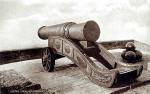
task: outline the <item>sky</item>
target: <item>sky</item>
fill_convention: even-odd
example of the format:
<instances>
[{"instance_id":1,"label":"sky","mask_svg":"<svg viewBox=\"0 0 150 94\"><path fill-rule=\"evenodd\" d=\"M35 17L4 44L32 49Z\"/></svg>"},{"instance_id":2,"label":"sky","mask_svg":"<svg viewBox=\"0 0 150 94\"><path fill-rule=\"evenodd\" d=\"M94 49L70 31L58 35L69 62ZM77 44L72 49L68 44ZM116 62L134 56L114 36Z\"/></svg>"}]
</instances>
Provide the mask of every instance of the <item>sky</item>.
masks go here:
<instances>
[{"instance_id":1,"label":"sky","mask_svg":"<svg viewBox=\"0 0 150 94\"><path fill-rule=\"evenodd\" d=\"M130 39L134 39L145 43L150 44L150 0L0 0L0 43L1 43L0 47L0 51L4 50L19 49L27 48L40 47L46 46L48 45L47 41L45 41L39 38L37 34L38 29L42 26L46 26L51 25L58 24L71 21L76 23L80 23L85 22L89 20L93 20L97 22L101 30L101 33L99 38L98 41L122 40Z\"/></svg>"}]
</instances>

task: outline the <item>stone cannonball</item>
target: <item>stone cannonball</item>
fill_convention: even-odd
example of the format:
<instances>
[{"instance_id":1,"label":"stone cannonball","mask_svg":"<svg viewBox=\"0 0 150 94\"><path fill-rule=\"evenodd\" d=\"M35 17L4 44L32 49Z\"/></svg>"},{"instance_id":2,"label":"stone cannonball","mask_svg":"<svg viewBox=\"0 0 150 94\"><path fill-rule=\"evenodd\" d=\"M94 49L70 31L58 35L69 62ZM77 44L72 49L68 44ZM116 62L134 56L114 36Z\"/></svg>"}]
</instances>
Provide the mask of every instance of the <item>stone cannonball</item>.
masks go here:
<instances>
[{"instance_id":1,"label":"stone cannonball","mask_svg":"<svg viewBox=\"0 0 150 94\"><path fill-rule=\"evenodd\" d=\"M132 51L127 51L125 54L125 58L126 60L130 60L131 61L136 60L136 53Z\"/></svg>"},{"instance_id":2,"label":"stone cannonball","mask_svg":"<svg viewBox=\"0 0 150 94\"><path fill-rule=\"evenodd\" d=\"M135 46L133 42L128 42L125 47L126 47L126 50L129 51L134 51L136 47Z\"/></svg>"}]
</instances>

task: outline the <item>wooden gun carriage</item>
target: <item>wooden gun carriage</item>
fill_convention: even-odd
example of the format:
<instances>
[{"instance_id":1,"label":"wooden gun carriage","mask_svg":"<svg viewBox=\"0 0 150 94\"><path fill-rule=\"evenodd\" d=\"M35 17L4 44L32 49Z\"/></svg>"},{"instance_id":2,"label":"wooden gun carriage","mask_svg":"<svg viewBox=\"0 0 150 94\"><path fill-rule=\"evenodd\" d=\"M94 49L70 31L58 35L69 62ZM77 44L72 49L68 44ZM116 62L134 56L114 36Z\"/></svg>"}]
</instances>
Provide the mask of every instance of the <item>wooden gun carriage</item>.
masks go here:
<instances>
[{"instance_id":1,"label":"wooden gun carriage","mask_svg":"<svg viewBox=\"0 0 150 94\"><path fill-rule=\"evenodd\" d=\"M90 80L94 83L100 86L107 87L111 87L121 82L132 81L139 77L141 75L143 68L144 67L140 64L133 65L118 61L101 43L97 43L96 41L99 37L100 33L100 29L97 23L93 21L86 21L88 22L78 24L71 22L69 22L57 25L49 26L44 26L39 29L38 34L41 39L48 39L48 48L45 48L43 52L42 63L43 66L45 70L50 72L54 70L55 61L59 54L59 57L66 57L73 61ZM103 69L97 64L96 64L92 58L97 59L98 63L102 64L105 68Z\"/></svg>"}]
</instances>

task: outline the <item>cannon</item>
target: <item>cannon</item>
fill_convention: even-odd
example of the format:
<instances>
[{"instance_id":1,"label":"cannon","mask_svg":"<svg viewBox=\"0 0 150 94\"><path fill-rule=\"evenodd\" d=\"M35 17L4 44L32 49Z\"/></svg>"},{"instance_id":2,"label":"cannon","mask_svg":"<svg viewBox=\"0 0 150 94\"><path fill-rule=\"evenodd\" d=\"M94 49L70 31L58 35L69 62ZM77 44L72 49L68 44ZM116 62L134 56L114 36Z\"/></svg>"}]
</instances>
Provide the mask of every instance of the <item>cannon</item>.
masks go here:
<instances>
[{"instance_id":1,"label":"cannon","mask_svg":"<svg viewBox=\"0 0 150 94\"><path fill-rule=\"evenodd\" d=\"M107 87L112 87L122 82L131 82L135 80L141 75L143 68L143 66L139 64L133 65L123 63L125 62L120 62L106 49L100 44L96 42L100 35L100 29L98 25L95 21L86 21L88 22L78 24L73 22L68 22L61 24L49 26L44 26L38 29L38 36L42 39L48 39L48 48L44 49L43 54L42 60L42 64L45 70L49 72L54 71L55 61L58 57L60 58L65 56L75 63L88 78L94 83L100 86ZM104 68L100 68L99 64L101 64L102 64ZM99 63L95 63L95 62L92 58L93 58Z\"/></svg>"}]
</instances>

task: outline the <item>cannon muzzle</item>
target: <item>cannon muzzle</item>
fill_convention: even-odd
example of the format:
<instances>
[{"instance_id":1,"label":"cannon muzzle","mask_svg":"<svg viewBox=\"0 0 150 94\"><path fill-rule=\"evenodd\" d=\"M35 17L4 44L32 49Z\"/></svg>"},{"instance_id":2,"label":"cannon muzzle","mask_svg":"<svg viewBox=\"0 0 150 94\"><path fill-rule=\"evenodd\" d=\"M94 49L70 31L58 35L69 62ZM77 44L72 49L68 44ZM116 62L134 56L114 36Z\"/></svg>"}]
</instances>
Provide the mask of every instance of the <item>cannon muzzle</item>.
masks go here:
<instances>
[{"instance_id":1,"label":"cannon muzzle","mask_svg":"<svg viewBox=\"0 0 150 94\"><path fill-rule=\"evenodd\" d=\"M48 39L48 37L53 36L63 36L68 38L77 40L92 41L96 41L99 37L100 33L100 29L97 23L93 21L88 21L84 23L77 24L73 22L69 22L61 24L49 26L44 26L39 29L38 32L39 37L43 39Z\"/></svg>"}]
</instances>

